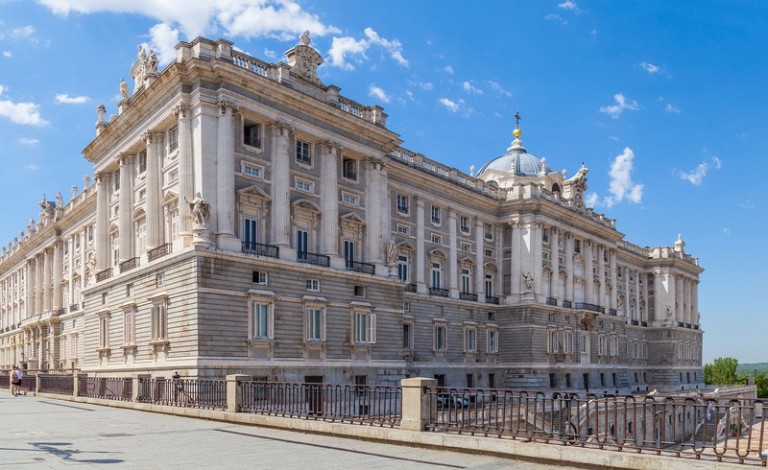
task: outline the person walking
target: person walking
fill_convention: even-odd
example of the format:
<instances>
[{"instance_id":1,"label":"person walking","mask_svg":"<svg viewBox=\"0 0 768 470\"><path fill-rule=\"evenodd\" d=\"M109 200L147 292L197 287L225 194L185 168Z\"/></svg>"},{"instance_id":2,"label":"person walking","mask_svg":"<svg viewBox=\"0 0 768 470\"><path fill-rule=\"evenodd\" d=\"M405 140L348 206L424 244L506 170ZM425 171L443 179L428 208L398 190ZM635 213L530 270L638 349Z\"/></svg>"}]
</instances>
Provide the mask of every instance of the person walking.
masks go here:
<instances>
[{"instance_id":1,"label":"person walking","mask_svg":"<svg viewBox=\"0 0 768 470\"><path fill-rule=\"evenodd\" d=\"M14 366L11 375L11 391L14 396L18 396L21 395L21 390L23 375L21 370L19 366Z\"/></svg>"}]
</instances>

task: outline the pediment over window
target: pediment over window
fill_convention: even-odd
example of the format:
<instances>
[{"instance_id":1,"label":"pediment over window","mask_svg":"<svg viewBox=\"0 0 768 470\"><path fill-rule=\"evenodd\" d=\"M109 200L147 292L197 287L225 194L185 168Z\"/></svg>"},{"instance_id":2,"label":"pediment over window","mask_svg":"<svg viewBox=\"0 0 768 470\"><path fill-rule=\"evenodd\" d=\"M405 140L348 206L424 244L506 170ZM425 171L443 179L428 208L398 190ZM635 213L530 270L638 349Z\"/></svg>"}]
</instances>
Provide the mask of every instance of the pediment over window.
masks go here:
<instances>
[{"instance_id":1,"label":"pediment over window","mask_svg":"<svg viewBox=\"0 0 768 470\"><path fill-rule=\"evenodd\" d=\"M323 213L317 204L310 200L306 199L300 199L295 201L292 205L293 209L296 210L298 209L301 210L319 213Z\"/></svg>"},{"instance_id":2,"label":"pediment over window","mask_svg":"<svg viewBox=\"0 0 768 470\"><path fill-rule=\"evenodd\" d=\"M357 214L353 212L350 212L345 214L340 217L341 222L344 223L359 225L365 225L365 220L363 219Z\"/></svg>"},{"instance_id":3,"label":"pediment over window","mask_svg":"<svg viewBox=\"0 0 768 470\"><path fill-rule=\"evenodd\" d=\"M261 199L268 201L271 201L271 197L264 191L256 185L254 185L238 190L237 192L240 197L247 197L251 198L253 197Z\"/></svg>"},{"instance_id":4,"label":"pediment over window","mask_svg":"<svg viewBox=\"0 0 768 470\"><path fill-rule=\"evenodd\" d=\"M497 269L495 263L490 262L486 262L484 265L484 270L487 271L496 271Z\"/></svg>"},{"instance_id":5,"label":"pediment over window","mask_svg":"<svg viewBox=\"0 0 768 470\"><path fill-rule=\"evenodd\" d=\"M406 241L402 241L396 244L396 245L399 250L415 252L415 248L409 243Z\"/></svg>"},{"instance_id":6,"label":"pediment over window","mask_svg":"<svg viewBox=\"0 0 768 470\"><path fill-rule=\"evenodd\" d=\"M433 249L432 251L431 249L428 253L430 257L434 257L447 258L444 252L438 249Z\"/></svg>"},{"instance_id":7,"label":"pediment over window","mask_svg":"<svg viewBox=\"0 0 768 470\"><path fill-rule=\"evenodd\" d=\"M179 198L177 194L174 192L170 191L166 193L161 202L161 205L165 206L173 203L178 202Z\"/></svg>"},{"instance_id":8,"label":"pediment over window","mask_svg":"<svg viewBox=\"0 0 768 470\"><path fill-rule=\"evenodd\" d=\"M474 260L472 257L468 256L463 256L458 259L458 262L461 264L470 265L474 264Z\"/></svg>"}]
</instances>

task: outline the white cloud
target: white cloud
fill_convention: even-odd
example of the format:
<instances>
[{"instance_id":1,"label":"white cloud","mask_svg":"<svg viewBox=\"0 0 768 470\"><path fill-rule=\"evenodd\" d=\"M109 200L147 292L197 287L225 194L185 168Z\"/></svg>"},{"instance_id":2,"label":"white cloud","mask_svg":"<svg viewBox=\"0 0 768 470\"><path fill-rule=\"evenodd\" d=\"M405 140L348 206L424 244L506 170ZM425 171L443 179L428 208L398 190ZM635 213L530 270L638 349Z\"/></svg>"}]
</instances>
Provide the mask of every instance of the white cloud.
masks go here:
<instances>
[{"instance_id":1,"label":"white cloud","mask_svg":"<svg viewBox=\"0 0 768 470\"><path fill-rule=\"evenodd\" d=\"M11 58L13 55L11 51L2 51L2 53L3 57L7 58Z\"/></svg>"},{"instance_id":2,"label":"white cloud","mask_svg":"<svg viewBox=\"0 0 768 470\"><path fill-rule=\"evenodd\" d=\"M710 170L714 169L715 170L720 169L722 165L722 161L716 156L712 156L709 161L705 161L701 163L693 170L689 172L681 171L679 173L680 178L691 183L692 184L698 186L702 184L704 179Z\"/></svg>"},{"instance_id":3,"label":"white cloud","mask_svg":"<svg viewBox=\"0 0 768 470\"><path fill-rule=\"evenodd\" d=\"M36 31L34 27L30 25L26 26L20 27L10 30L9 35L10 38L16 40L30 39L30 38L34 37Z\"/></svg>"},{"instance_id":4,"label":"white cloud","mask_svg":"<svg viewBox=\"0 0 768 470\"><path fill-rule=\"evenodd\" d=\"M489 86L500 95L508 97L512 97L512 93L502 87L498 82L492 81L488 81Z\"/></svg>"},{"instance_id":5,"label":"white cloud","mask_svg":"<svg viewBox=\"0 0 768 470\"><path fill-rule=\"evenodd\" d=\"M670 103L667 103L665 107L665 111L670 113L677 114L681 113L681 109L675 106Z\"/></svg>"},{"instance_id":6,"label":"white cloud","mask_svg":"<svg viewBox=\"0 0 768 470\"><path fill-rule=\"evenodd\" d=\"M476 94L483 94L483 90L476 87L470 82L469 81L465 81L462 83L462 87L466 92Z\"/></svg>"},{"instance_id":7,"label":"white cloud","mask_svg":"<svg viewBox=\"0 0 768 470\"><path fill-rule=\"evenodd\" d=\"M434 87L434 85L430 82L424 82L408 81L409 85L417 86L418 87L426 91L431 91Z\"/></svg>"},{"instance_id":8,"label":"white cloud","mask_svg":"<svg viewBox=\"0 0 768 470\"><path fill-rule=\"evenodd\" d=\"M454 74L454 70L452 66L450 65L446 65L442 70L447 73L450 74Z\"/></svg>"},{"instance_id":9,"label":"white cloud","mask_svg":"<svg viewBox=\"0 0 768 470\"><path fill-rule=\"evenodd\" d=\"M615 105L602 106L599 111L606 114L615 119L619 117L624 110L630 110L632 111L640 109L636 100L629 100L621 93L614 94Z\"/></svg>"},{"instance_id":10,"label":"white cloud","mask_svg":"<svg viewBox=\"0 0 768 470\"><path fill-rule=\"evenodd\" d=\"M372 28L368 27L363 31L371 44L378 45L384 47L395 61L402 65L407 67L409 64L407 60L402 56L402 45L397 39L391 40L391 41L380 37Z\"/></svg>"},{"instance_id":11,"label":"white cloud","mask_svg":"<svg viewBox=\"0 0 768 470\"><path fill-rule=\"evenodd\" d=\"M566 22L560 15L552 13L545 15L545 19L549 21L558 22L563 25L567 24L567 20Z\"/></svg>"},{"instance_id":12,"label":"white cloud","mask_svg":"<svg viewBox=\"0 0 768 470\"><path fill-rule=\"evenodd\" d=\"M366 58L365 53L368 47L367 43L364 39L358 40L351 37L333 37L332 44L329 53L331 60L331 65L339 67L345 70L351 70L355 67L347 61L349 57L353 57L357 63Z\"/></svg>"},{"instance_id":13,"label":"white cloud","mask_svg":"<svg viewBox=\"0 0 768 470\"><path fill-rule=\"evenodd\" d=\"M31 165L27 165L27 169L32 170L30 171L35 171L39 170L39 166L34 164L29 164Z\"/></svg>"},{"instance_id":14,"label":"white cloud","mask_svg":"<svg viewBox=\"0 0 768 470\"><path fill-rule=\"evenodd\" d=\"M33 147L31 146L36 146L41 142L37 139L33 138L25 138L23 137L18 139L19 146L20 145Z\"/></svg>"},{"instance_id":15,"label":"white cloud","mask_svg":"<svg viewBox=\"0 0 768 470\"><path fill-rule=\"evenodd\" d=\"M629 201L635 203L641 203L644 185L632 182L631 173L633 168L634 153L630 147L625 147L622 153L615 158L610 168L609 175L611 179L609 186L610 196L606 198L606 203L608 207L620 202L625 198Z\"/></svg>"},{"instance_id":16,"label":"white cloud","mask_svg":"<svg viewBox=\"0 0 768 470\"><path fill-rule=\"evenodd\" d=\"M89 102L90 98L87 96L81 96L71 97L67 94L57 94L54 101L59 104L81 104Z\"/></svg>"},{"instance_id":17,"label":"white cloud","mask_svg":"<svg viewBox=\"0 0 768 470\"><path fill-rule=\"evenodd\" d=\"M39 105L29 102L15 102L11 100L0 98L0 117L8 118L12 122L17 124L39 126L44 126L49 123L42 118L39 109ZM0 84L0 95L1 97L6 89Z\"/></svg>"},{"instance_id":18,"label":"white cloud","mask_svg":"<svg viewBox=\"0 0 768 470\"><path fill-rule=\"evenodd\" d=\"M585 198L585 205L588 207L595 207L599 200L599 195L593 192L588 194Z\"/></svg>"},{"instance_id":19,"label":"white cloud","mask_svg":"<svg viewBox=\"0 0 768 470\"><path fill-rule=\"evenodd\" d=\"M726 236L730 236L732 233L732 232L731 228L726 227L722 229L722 231Z\"/></svg>"},{"instance_id":20,"label":"white cloud","mask_svg":"<svg viewBox=\"0 0 768 470\"><path fill-rule=\"evenodd\" d=\"M383 89L372 84L369 89L369 96L376 98L385 103L388 103L390 100L390 98Z\"/></svg>"},{"instance_id":21,"label":"white cloud","mask_svg":"<svg viewBox=\"0 0 768 470\"><path fill-rule=\"evenodd\" d=\"M164 23L159 23L150 28L150 32L151 44L143 44L149 49L154 50L160 64L167 64L175 60L177 55L175 47L179 41L179 30L175 29Z\"/></svg>"},{"instance_id":22,"label":"white cloud","mask_svg":"<svg viewBox=\"0 0 768 470\"><path fill-rule=\"evenodd\" d=\"M570 0L566 0L558 5L558 8L577 12L579 11L576 3Z\"/></svg>"},{"instance_id":23,"label":"white cloud","mask_svg":"<svg viewBox=\"0 0 768 470\"><path fill-rule=\"evenodd\" d=\"M275 52L276 51L265 48L263 54L267 57L274 60L277 57Z\"/></svg>"},{"instance_id":24,"label":"white cloud","mask_svg":"<svg viewBox=\"0 0 768 470\"><path fill-rule=\"evenodd\" d=\"M660 72L661 68L658 66L654 64L646 62L642 62L638 65L644 70L648 73L651 74L655 74Z\"/></svg>"},{"instance_id":25,"label":"white cloud","mask_svg":"<svg viewBox=\"0 0 768 470\"><path fill-rule=\"evenodd\" d=\"M456 102L450 99L446 98L440 98L437 102L450 111L455 113L459 111L460 107L464 104L464 100L459 100Z\"/></svg>"}]
</instances>

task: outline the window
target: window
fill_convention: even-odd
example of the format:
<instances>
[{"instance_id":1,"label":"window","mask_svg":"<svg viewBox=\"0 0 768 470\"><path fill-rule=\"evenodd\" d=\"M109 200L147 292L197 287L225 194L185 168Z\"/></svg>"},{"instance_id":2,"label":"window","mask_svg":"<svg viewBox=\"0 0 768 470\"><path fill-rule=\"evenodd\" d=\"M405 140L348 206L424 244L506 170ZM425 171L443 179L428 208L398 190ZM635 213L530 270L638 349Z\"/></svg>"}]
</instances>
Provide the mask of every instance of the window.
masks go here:
<instances>
[{"instance_id":1,"label":"window","mask_svg":"<svg viewBox=\"0 0 768 470\"><path fill-rule=\"evenodd\" d=\"M153 341L162 341L167 340L167 300L165 299L154 304L152 308L151 317L151 337Z\"/></svg>"},{"instance_id":2,"label":"window","mask_svg":"<svg viewBox=\"0 0 768 470\"><path fill-rule=\"evenodd\" d=\"M310 144L300 140L296 140L296 161L303 164L310 165L312 164L310 150Z\"/></svg>"},{"instance_id":3,"label":"window","mask_svg":"<svg viewBox=\"0 0 768 470\"><path fill-rule=\"evenodd\" d=\"M413 349L413 323L403 323L403 338L402 347L405 349Z\"/></svg>"},{"instance_id":4,"label":"window","mask_svg":"<svg viewBox=\"0 0 768 470\"><path fill-rule=\"evenodd\" d=\"M256 248L255 244L258 239L257 220L248 218L245 218L243 222L242 242L246 245L244 248L249 249L254 249Z\"/></svg>"},{"instance_id":5,"label":"window","mask_svg":"<svg viewBox=\"0 0 768 470\"><path fill-rule=\"evenodd\" d=\"M493 257L494 255L494 253L492 249L485 249L484 252L484 256L489 257Z\"/></svg>"},{"instance_id":6,"label":"window","mask_svg":"<svg viewBox=\"0 0 768 470\"><path fill-rule=\"evenodd\" d=\"M460 243L460 250L464 252L471 252L471 246L469 243L465 243L464 242Z\"/></svg>"},{"instance_id":7,"label":"window","mask_svg":"<svg viewBox=\"0 0 768 470\"><path fill-rule=\"evenodd\" d=\"M489 330L487 333L487 347L488 353L498 353L498 330Z\"/></svg>"},{"instance_id":8,"label":"window","mask_svg":"<svg viewBox=\"0 0 768 470\"><path fill-rule=\"evenodd\" d=\"M178 180L179 173L179 169L174 169L167 174L167 184L170 184Z\"/></svg>"},{"instance_id":9,"label":"window","mask_svg":"<svg viewBox=\"0 0 768 470\"><path fill-rule=\"evenodd\" d=\"M405 235L408 235L409 233L409 227L404 225L398 224L397 225L397 233Z\"/></svg>"},{"instance_id":10,"label":"window","mask_svg":"<svg viewBox=\"0 0 768 470\"><path fill-rule=\"evenodd\" d=\"M461 274L461 292L464 293L469 293L471 292L470 285L470 270L468 269L462 269Z\"/></svg>"},{"instance_id":11,"label":"window","mask_svg":"<svg viewBox=\"0 0 768 470\"><path fill-rule=\"evenodd\" d=\"M262 167L251 164L245 162L241 162L241 173L245 175L257 178L262 178L263 174L263 170Z\"/></svg>"},{"instance_id":12,"label":"window","mask_svg":"<svg viewBox=\"0 0 768 470\"><path fill-rule=\"evenodd\" d=\"M493 225L489 224L484 224L484 238L487 240L492 241L494 237L493 230Z\"/></svg>"},{"instance_id":13,"label":"window","mask_svg":"<svg viewBox=\"0 0 768 470\"><path fill-rule=\"evenodd\" d=\"M402 307L403 312L410 312L411 308L410 303L409 301L404 301Z\"/></svg>"},{"instance_id":14,"label":"window","mask_svg":"<svg viewBox=\"0 0 768 470\"><path fill-rule=\"evenodd\" d=\"M431 210L431 220L433 224L440 224L441 222L441 208L438 206L432 205Z\"/></svg>"},{"instance_id":15,"label":"window","mask_svg":"<svg viewBox=\"0 0 768 470\"><path fill-rule=\"evenodd\" d=\"M353 292L355 297L366 297L366 287L364 286L354 286Z\"/></svg>"},{"instance_id":16,"label":"window","mask_svg":"<svg viewBox=\"0 0 768 470\"><path fill-rule=\"evenodd\" d=\"M431 236L431 242L435 244L441 244L441 236L438 234L432 233Z\"/></svg>"},{"instance_id":17,"label":"window","mask_svg":"<svg viewBox=\"0 0 768 470\"><path fill-rule=\"evenodd\" d=\"M367 312L353 312L353 322L354 342L358 344L370 344L375 343L375 314Z\"/></svg>"},{"instance_id":18,"label":"window","mask_svg":"<svg viewBox=\"0 0 768 470\"><path fill-rule=\"evenodd\" d=\"M367 376L363 375L354 375L355 385L355 396L365 396L367 389Z\"/></svg>"},{"instance_id":19,"label":"window","mask_svg":"<svg viewBox=\"0 0 768 470\"><path fill-rule=\"evenodd\" d=\"M306 282L307 291L319 291L320 289L320 284L319 280L315 279L307 279Z\"/></svg>"},{"instance_id":20,"label":"window","mask_svg":"<svg viewBox=\"0 0 768 470\"><path fill-rule=\"evenodd\" d=\"M300 259L305 259L308 251L308 231L300 229L296 233L296 248L298 255Z\"/></svg>"},{"instance_id":21,"label":"window","mask_svg":"<svg viewBox=\"0 0 768 470\"><path fill-rule=\"evenodd\" d=\"M109 313L102 313L99 318L99 349L109 349Z\"/></svg>"},{"instance_id":22,"label":"window","mask_svg":"<svg viewBox=\"0 0 768 470\"><path fill-rule=\"evenodd\" d=\"M599 353L599 355L608 355L608 338L604 336L599 336L598 341L599 349L598 347Z\"/></svg>"},{"instance_id":23,"label":"window","mask_svg":"<svg viewBox=\"0 0 768 470\"><path fill-rule=\"evenodd\" d=\"M260 285L267 285L268 283L268 276L266 272L260 271L253 271L253 274L252 279L253 283Z\"/></svg>"},{"instance_id":24,"label":"window","mask_svg":"<svg viewBox=\"0 0 768 470\"><path fill-rule=\"evenodd\" d=\"M485 296L488 297L492 297L494 292L493 285L493 277L491 274L487 274L486 273L484 282Z\"/></svg>"},{"instance_id":25,"label":"window","mask_svg":"<svg viewBox=\"0 0 768 470\"><path fill-rule=\"evenodd\" d=\"M581 253L581 241L579 240L574 240L574 249L575 253Z\"/></svg>"},{"instance_id":26,"label":"window","mask_svg":"<svg viewBox=\"0 0 768 470\"><path fill-rule=\"evenodd\" d=\"M466 328L464 331L464 340L465 352L474 352L477 350L476 339L476 333L477 333L475 328Z\"/></svg>"},{"instance_id":27,"label":"window","mask_svg":"<svg viewBox=\"0 0 768 470\"><path fill-rule=\"evenodd\" d=\"M324 327L324 319L325 313L324 309L313 307L306 308L305 327L305 341L324 341L325 330Z\"/></svg>"},{"instance_id":28,"label":"window","mask_svg":"<svg viewBox=\"0 0 768 470\"><path fill-rule=\"evenodd\" d=\"M545 228L543 229L542 230L542 242L546 244L549 243L549 229Z\"/></svg>"},{"instance_id":29,"label":"window","mask_svg":"<svg viewBox=\"0 0 768 470\"><path fill-rule=\"evenodd\" d=\"M168 153L172 152L178 149L178 143L179 145L178 136L178 128L175 126L168 130Z\"/></svg>"},{"instance_id":30,"label":"window","mask_svg":"<svg viewBox=\"0 0 768 470\"><path fill-rule=\"evenodd\" d=\"M146 170L146 151L143 151L139 153L138 158L138 169L139 173L144 173Z\"/></svg>"},{"instance_id":31,"label":"window","mask_svg":"<svg viewBox=\"0 0 768 470\"><path fill-rule=\"evenodd\" d=\"M165 283L165 274L163 273L158 273L156 276L156 287L160 287L164 285Z\"/></svg>"},{"instance_id":32,"label":"window","mask_svg":"<svg viewBox=\"0 0 768 470\"><path fill-rule=\"evenodd\" d=\"M409 279L408 274L408 257L404 255L398 255L397 268L398 275L398 279L403 282L408 282Z\"/></svg>"},{"instance_id":33,"label":"window","mask_svg":"<svg viewBox=\"0 0 768 470\"><path fill-rule=\"evenodd\" d=\"M127 346L135 344L135 307L132 306L125 309L124 313L123 322L123 329L124 333L123 344Z\"/></svg>"},{"instance_id":34,"label":"window","mask_svg":"<svg viewBox=\"0 0 768 470\"><path fill-rule=\"evenodd\" d=\"M272 338L271 303L255 302L252 305L252 327L251 338L264 340Z\"/></svg>"},{"instance_id":35,"label":"window","mask_svg":"<svg viewBox=\"0 0 768 470\"><path fill-rule=\"evenodd\" d=\"M470 221L469 217L465 216L461 216L460 219L460 229L462 233L469 233L470 231Z\"/></svg>"},{"instance_id":36,"label":"window","mask_svg":"<svg viewBox=\"0 0 768 470\"><path fill-rule=\"evenodd\" d=\"M407 215L409 212L409 198L410 197L398 194L396 199L397 207L397 212Z\"/></svg>"},{"instance_id":37,"label":"window","mask_svg":"<svg viewBox=\"0 0 768 470\"><path fill-rule=\"evenodd\" d=\"M260 124L247 121L245 121L243 127L243 144L247 145L252 147L261 148L261 128Z\"/></svg>"},{"instance_id":38,"label":"window","mask_svg":"<svg viewBox=\"0 0 768 470\"><path fill-rule=\"evenodd\" d=\"M295 188L299 190L309 192L313 192L313 183L310 182L305 180L297 179L296 178L295 184Z\"/></svg>"},{"instance_id":39,"label":"window","mask_svg":"<svg viewBox=\"0 0 768 470\"><path fill-rule=\"evenodd\" d=\"M349 269L354 267L355 253L355 246L353 241L348 240L344 240L343 245L343 251L345 262L345 267Z\"/></svg>"},{"instance_id":40,"label":"window","mask_svg":"<svg viewBox=\"0 0 768 470\"><path fill-rule=\"evenodd\" d=\"M113 179L114 191L118 191L120 188L120 170L116 170L113 176Z\"/></svg>"},{"instance_id":41,"label":"window","mask_svg":"<svg viewBox=\"0 0 768 470\"><path fill-rule=\"evenodd\" d=\"M347 204L357 206L359 205L359 197L350 193L342 192L342 201Z\"/></svg>"},{"instance_id":42,"label":"window","mask_svg":"<svg viewBox=\"0 0 768 470\"><path fill-rule=\"evenodd\" d=\"M447 351L447 329L446 325L441 324L434 326L434 347L433 345L435 351Z\"/></svg>"},{"instance_id":43,"label":"window","mask_svg":"<svg viewBox=\"0 0 768 470\"><path fill-rule=\"evenodd\" d=\"M432 288L441 288L441 263L432 263L431 275Z\"/></svg>"},{"instance_id":44,"label":"window","mask_svg":"<svg viewBox=\"0 0 768 470\"><path fill-rule=\"evenodd\" d=\"M610 349L610 355L612 356L616 356L620 353L618 353L619 347L618 337L616 336L611 336L609 345Z\"/></svg>"},{"instance_id":45,"label":"window","mask_svg":"<svg viewBox=\"0 0 768 470\"><path fill-rule=\"evenodd\" d=\"M342 176L347 179L357 181L357 167L358 163L357 160L344 158L342 164Z\"/></svg>"}]
</instances>

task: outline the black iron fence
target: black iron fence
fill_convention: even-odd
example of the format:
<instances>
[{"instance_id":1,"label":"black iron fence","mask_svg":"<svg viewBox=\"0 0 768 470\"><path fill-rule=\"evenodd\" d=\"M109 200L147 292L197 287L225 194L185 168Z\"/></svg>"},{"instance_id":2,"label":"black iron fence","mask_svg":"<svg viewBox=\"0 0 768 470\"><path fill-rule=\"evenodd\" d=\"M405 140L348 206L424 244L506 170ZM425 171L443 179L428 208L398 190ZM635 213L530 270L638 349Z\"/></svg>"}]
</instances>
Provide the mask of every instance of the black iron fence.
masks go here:
<instances>
[{"instance_id":1,"label":"black iron fence","mask_svg":"<svg viewBox=\"0 0 768 470\"><path fill-rule=\"evenodd\" d=\"M132 401L133 378L107 377L79 377L78 396L123 401Z\"/></svg>"},{"instance_id":2,"label":"black iron fence","mask_svg":"<svg viewBox=\"0 0 768 470\"><path fill-rule=\"evenodd\" d=\"M172 406L205 409L225 410L227 406L227 392L226 388L227 382L223 380L179 379L149 378L140 378L138 402Z\"/></svg>"},{"instance_id":3,"label":"black iron fence","mask_svg":"<svg viewBox=\"0 0 768 470\"><path fill-rule=\"evenodd\" d=\"M73 396L74 390L74 382L72 376L56 375L51 376L39 376L40 386L39 388L40 392Z\"/></svg>"},{"instance_id":4,"label":"black iron fence","mask_svg":"<svg viewBox=\"0 0 768 470\"><path fill-rule=\"evenodd\" d=\"M237 384L241 388L242 398L238 411L243 412L278 416L321 420L335 422L349 422L393 427L399 425L402 415L402 391L400 387L371 387L367 386L300 383L283 383L248 381Z\"/></svg>"}]
</instances>

